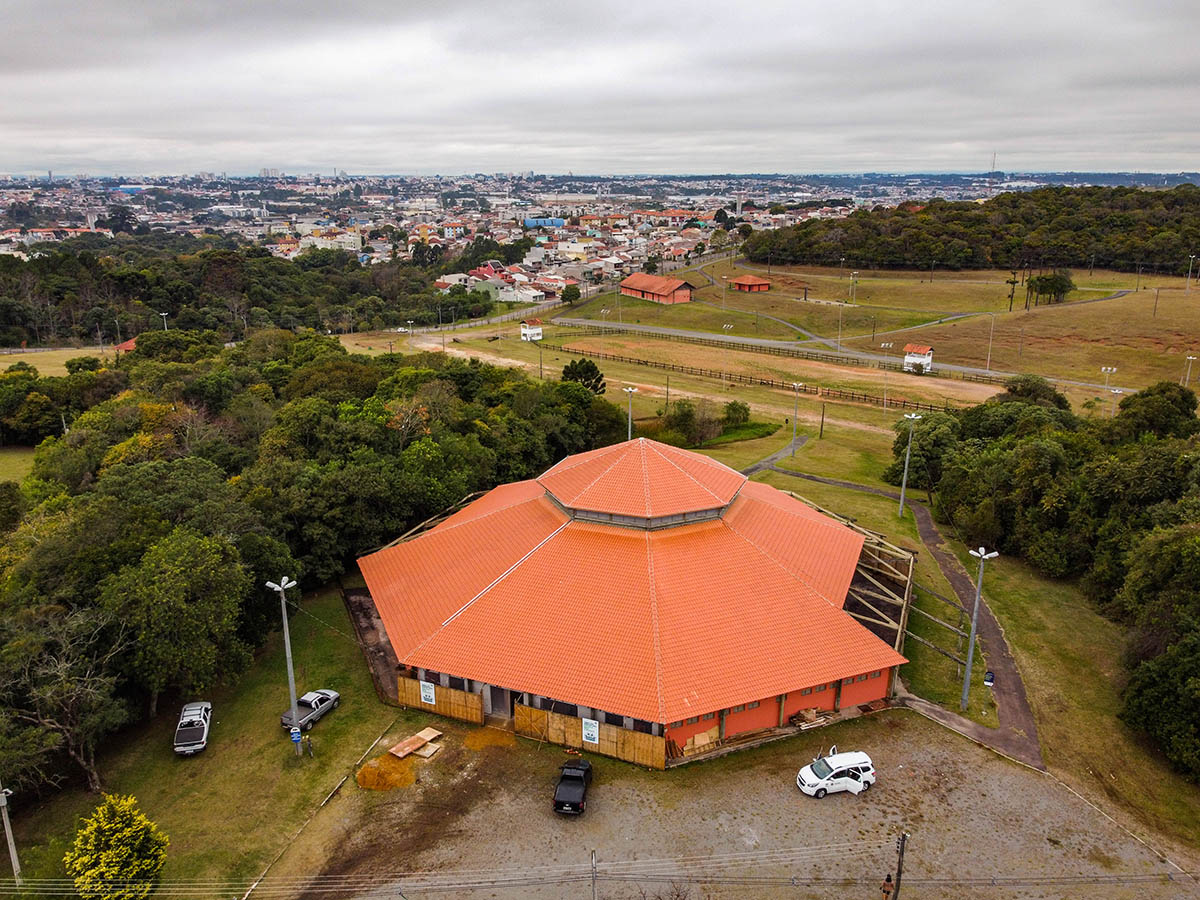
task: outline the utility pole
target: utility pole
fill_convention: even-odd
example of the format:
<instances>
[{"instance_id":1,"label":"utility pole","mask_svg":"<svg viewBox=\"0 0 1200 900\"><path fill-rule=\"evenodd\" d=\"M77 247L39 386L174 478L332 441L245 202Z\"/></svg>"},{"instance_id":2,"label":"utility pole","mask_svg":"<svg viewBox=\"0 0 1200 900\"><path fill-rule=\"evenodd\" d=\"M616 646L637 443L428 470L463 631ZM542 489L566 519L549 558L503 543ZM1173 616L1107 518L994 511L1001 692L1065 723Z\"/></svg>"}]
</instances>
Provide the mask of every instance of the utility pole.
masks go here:
<instances>
[{"instance_id":1,"label":"utility pole","mask_svg":"<svg viewBox=\"0 0 1200 900\"><path fill-rule=\"evenodd\" d=\"M908 413L903 417L909 421L910 428L906 452L904 470L902 481L902 486L899 503L899 517L903 518L908 473L915 422L923 418L920 414L912 413Z\"/></svg>"},{"instance_id":2,"label":"utility pole","mask_svg":"<svg viewBox=\"0 0 1200 900\"><path fill-rule=\"evenodd\" d=\"M299 727L297 700L286 602L286 590L297 585L296 581L285 576L280 579L279 583L267 582L266 587L279 593L281 605L283 635L285 647L291 713L294 729ZM298 741L294 741L297 757L302 754L301 746Z\"/></svg>"},{"instance_id":3,"label":"utility pole","mask_svg":"<svg viewBox=\"0 0 1200 900\"><path fill-rule=\"evenodd\" d=\"M897 844L898 857L897 864L897 869L892 900L898 900L900 895L903 867L903 863L907 840L910 835L906 832L902 832L898 839Z\"/></svg>"},{"instance_id":4,"label":"utility pole","mask_svg":"<svg viewBox=\"0 0 1200 900\"><path fill-rule=\"evenodd\" d=\"M1160 288L1156 286L1155 291L1155 299L1152 313L1152 317L1156 317L1159 298L1159 294Z\"/></svg>"},{"instance_id":5,"label":"utility pole","mask_svg":"<svg viewBox=\"0 0 1200 900\"><path fill-rule=\"evenodd\" d=\"M539 356L539 380L543 380L543 365L542 350L541 341L539 340L535 342L537 344Z\"/></svg>"},{"instance_id":6,"label":"utility pole","mask_svg":"<svg viewBox=\"0 0 1200 900\"><path fill-rule=\"evenodd\" d=\"M794 391L794 404L793 427L793 438L791 450L791 455L794 459L795 454L797 435L798 409L798 402L799 390L804 384L797 382L792 384Z\"/></svg>"},{"instance_id":7,"label":"utility pole","mask_svg":"<svg viewBox=\"0 0 1200 900\"><path fill-rule=\"evenodd\" d=\"M970 550L969 554L979 559L979 566L967 653L966 666L960 702L960 711L966 711L967 707L977 626L977 618L981 595L982 581L985 561L997 557L999 551L993 551L988 554L982 546L977 550Z\"/></svg>"},{"instance_id":8,"label":"utility pole","mask_svg":"<svg viewBox=\"0 0 1200 900\"><path fill-rule=\"evenodd\" d=\"M669 412L669 394L670 390L669 381L669 372L666 376L666 385L665 410Z\"/></svg>"},{"instance_id":9,"label":"utility pole","mask_svg":"<svg viewBox=\"0 0 1200 900\"><path fill-rule=\"evenodd\" d=\"M819 434L819 439L823 439L823 433L825 421L826 403L822 402L821 418Z\"/></svg>"},{"instance_id":10,"label":"utility pole","mask_svg":"<svg viewBox=\"0 0 1200 900\"><path fill-rule=\"evenodd\" d=\"M591 878L592 900L597 900L597 880L596 857L596 852L594 849L591 853Z\"/></svg>"},{"instance_id":11,"label":"utility pole","mask_svg":"<svg viewBox=\"0 0 1200 900\"><path fill-rule=\"evenodd\" d=\"M1015 289L1018 283L1018 275L1017 270L1011 270L1011 278L1005 282L1010 285L1009 306L1009 311L1011 314L1015 296Z\"/></svg>"},{"instance_id":12,"label":"utility pole","mask_svg":"<svg viewBox=\"0 0 1200 900\"><path fill-rule=\"evenodd\" d=\"M7 807L7 799L12 793L11 789L0 788L0 816L3 822L15 883L18 887L22 884L21 871L12 830L9 819Z\"/></svg>"}]
</instances>

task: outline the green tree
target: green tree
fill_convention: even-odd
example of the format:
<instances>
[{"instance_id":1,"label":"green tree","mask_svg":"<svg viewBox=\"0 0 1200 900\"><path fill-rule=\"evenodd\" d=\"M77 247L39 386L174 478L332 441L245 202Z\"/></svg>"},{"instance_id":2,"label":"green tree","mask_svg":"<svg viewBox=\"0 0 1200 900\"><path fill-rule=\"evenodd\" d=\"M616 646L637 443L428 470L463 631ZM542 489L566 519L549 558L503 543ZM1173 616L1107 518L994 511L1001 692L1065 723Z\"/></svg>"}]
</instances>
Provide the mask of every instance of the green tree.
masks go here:
<instances>
[{"instance_id":1,"label":"green tree","mask_svg":"<svg viewBox=\"0 0 1200 900\"><path fill-rule=\"evenodd\" d=\"M92 815L81 824L72 846L63 859L68 874L73 878L76 890L83 900L143 900L156 889L166 860L169 838L138 807L135 796L106 795Z\"/></svg>"},{"instance_id":2,"label":"green tree","mask_svg":"<svg viewBox=\"0 0 1200 900\"><path fill-rule=\"evenodd\" d=\"M735 426L744 424L750 420L750 407L746 403L739 401L730 401L724 405L724 423L729 426Z\"/></svg>"},{"instance_id":3,"label":"green tree","mask_svg":"<svg viewBox=\"0 0 1200 900\"><path fill-rule=\"evenodd\" d=\"M562 381L572 381L580 383L594 394L601 395L605 393L606 387L602 372L593 361L585 358L581 358L570 362L563 368Z\"/></svg>"},{"instance_id":4,"label":"green tree","mask_svg":"<svg viewBox=\"0 0 1200 900\"><path fill-rule=\"evenodd\" d=\"M1175 767L1195 780L1200 777L1200 658L1200 631L1193 631L1161 655L1142 663L1135 668L1125 689L1120 717L1126 724L1149 735Z\"/></svg>"},{"instance_id":5,"label":"green tree","mask_svg":"<svg viewBox=\"0 0 1200 900\"><path fill-rule=\"evenodd\" d=\"M943 462L947 454L957 448L960 426L958 418L950 413L934 412L926 414L912 426L912 444L908 483L910 487L922 487L931 491L936 488L942 476ZM900 484L903 476L904 460L909 443L910 424L908 420L901 419L892 426L896 434L893 444L894 463L884 472L884 480L892 484Z\"/></svg>"},{"instance_id":6,"label":"green tree","mask_svg":"<svg viewBox=\"0 0 1200 900\"><path fill-rule=\"evenodd\" d=\"M572 284L565 287L562 292L561 299L564 303L575 303L580 299L581 293L578 286Z\"/></svg>"},{"instance_id":7,"label":"green tree","mask_svg":"<svg viewBox=\"0 0 1200 900\"><path fill-rule=\"evenodd\" d=\"M206 537L188 528L177 528L150 547L137 565L126 567L106 581L101 591L101 604L128 627L134 643L126 663L137 683L149 693L149 715L155 715L159 693L170 687L191 691L210 686L242 668L248 659L247 649L237 636L239 605L250 589L250 579L235 547L222 538Z\"/></svg>"}]
</instances>

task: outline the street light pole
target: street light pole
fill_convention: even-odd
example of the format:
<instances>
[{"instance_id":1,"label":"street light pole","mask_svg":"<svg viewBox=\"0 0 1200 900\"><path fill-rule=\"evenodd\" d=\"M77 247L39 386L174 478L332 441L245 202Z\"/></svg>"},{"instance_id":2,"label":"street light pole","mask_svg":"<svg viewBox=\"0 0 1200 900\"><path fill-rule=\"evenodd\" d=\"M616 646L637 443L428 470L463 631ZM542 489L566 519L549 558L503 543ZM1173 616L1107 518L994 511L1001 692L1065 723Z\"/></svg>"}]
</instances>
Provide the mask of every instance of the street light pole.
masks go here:
<instances>
[{"instance_id":1,"label":"street light pole","mask_svg":"<svg viewBox=\"0 0 1200 900\"><path fill-rule=\"evenodd\" d=\"M795 457L797 434L798 410L798 403L799 389L803 387L803 383L796 382L792 384L794 391L794 404L793 427L793 438L791 450L791 457Z\"/></svg>"},{"instance_id":2,"label":"street light pole","mask_svg":"<svg viewBox=\"0 0 1200 900\"><path fill-rule=\"evenodd\" d=\"M903 519L906 490L914 428L916 421L922 418L921 414L909 413L904 416L910 423L908 442L906 450L905 461L899 505L899 517Z\"/></svg>"},{"instance_id":3,"label":"street light pole","mask_svg":"<svg viewBox=\"0 0 1200 900\"><path fill-rule=\"evenodd\" d=\"M1101 370L1105 377L1104 388L1108 391L1109 383L1109 377L1117 372L1117 367L1102 366Z\"/></svg>"},{"instance_id":4,"label":"street light pole","mask_svg":"<svg viewBox=\"0 0 1200 900\"><path fill-rule=\"evenodd\" d=\"M1185 283L1185 293L1190 291L1190 282L1192 273L1192 269L1195 258L1195 254L1191 254L1189 257L1189 265L1187 279Z\"/></svg>"},{"instance_id":5,"label":"street light pole","mask_svg":"<svg viewBox=\"0 0 1200 900\"><path fill-rule=\"evenodd\" d=\"M628 425L627 434L627 439L632 441L632 396L639 390L635 387L626 387L622 389L628 395L628 417L627 421Z\"/></svg>"},{"instance_id":6,"label":"street light pole","mask_svg":"<svg viewBox=\"0 0 1200 900\"><path fill-rule=\"evenodd\" d=\"M9 819L7 807L7 799L12 793L11 789L0 788L0 816L3 822L15 883L18 887L22 884L21 871L12 830Z\"/></svg>"},{"instance_id":7,"label":"street light pole","mask_svg":"<svg viewBox=\"0 0 1200 900\"><path fill-rule=\"evenodd\" d=\"M1190 375L1191 365L1197 358L1196 356L1188 355L1186 357L1187 367L1183 384L1186 389L1190 381Z\"/></svg>"},{"instance_id":8,"label":"street light pole","mask_svg":"<svg viewBox=\"0 0 1200 900\"><path fill-rule=\"evenodd\" d=\"M985 561L999 556L998 551L986 552L982 546L977 550L970 550L969 554L979 559L979 565L968 647L965 672L960 703L960 711L966 711L967 707L977 626L977 619L981 596L982 581Z\"/></svg>"},{"instance_id":9,"label":"street light pole","mask_svg":"<svg viewBox=\"0 0 1200 900\"><path fill-rule=\"evenodd\" d=\"M1111 389L1112 401L1110 408L1110 418L1115 417L1115 411L1117 403L1117 397L1123 393L1123 389Z\"/></svg>"},{"instance_id":10,"label":"street light pole","mask_svg":"<svg viewBox=\"0 0 1200 900\"><path fill-rule=\"evenodd\" d=\"M168 315L167 311L158 313L162 317L163 323L164 331L168 331L167 321Z\"/></svg>"},{"instance_id":11,"label":"street light pole","mask_svg":"<svg viewBox=\"0 0 1200 900\"><path fill-rule=\"evenodd\" d=\"M291 713L294 728L299 728L298 709L287 611L286 604L286 590L297 585L296 581L284 576L279 583L267 582L266 587L279 593L281 605L282 625L286 659ZM297 756L301 755L301 746L299 742L294 742Z\"/></svg>"}]
</instances>

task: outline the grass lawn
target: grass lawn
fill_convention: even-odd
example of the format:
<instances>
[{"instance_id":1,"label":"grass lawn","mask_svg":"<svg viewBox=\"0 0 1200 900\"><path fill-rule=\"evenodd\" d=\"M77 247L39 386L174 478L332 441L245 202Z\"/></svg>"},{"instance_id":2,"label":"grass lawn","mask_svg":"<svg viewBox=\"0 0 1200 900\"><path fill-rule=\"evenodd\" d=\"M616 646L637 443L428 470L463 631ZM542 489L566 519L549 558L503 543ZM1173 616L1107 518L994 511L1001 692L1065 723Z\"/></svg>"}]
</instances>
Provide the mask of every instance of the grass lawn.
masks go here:
<instances>
[{"instance_id":1,"label":"grass lawn","mask_svg":"<svg viewBox=\"0 0 1200 900\"><path fill-rule=\"evenodd\" d=\"M754 312L730 308L722 309L698 303L662 304L630 297L622 297L611 293L597 296L571 313L571 318L587 318L596 320L598 324L621 322L733 335L787 340L802 336L792 329L764 317L755 317ZM610 310L607 315L602 313L603 308ZM725 324L732 325L731 329L724 329Z\"/></svg>"},{"instance_id":2,"label":"grass lawn","mask_svg":"<svg viewBox=\"0 0 1200 900\"><path fill-rule=\"evenodd\" d=\"M1140 388L1161 380L1178 380L1184 375L1186 354L1197 355L1200 343L1195 309L1200 295L1195 289L1190 297L1181 290L1161 290L1156 316L1154 291L1145 291L1098 303L1045 306L1026 313L1022 310L997 314L991 340L991 367L1003 371L1033 372L1049 377L1103 384L1102 366L1117 366L1118 372L1112 379L1113 385ZM936 361L982 367L986 365L992 316L980 316L922 328L908 333L907 338L934 345ZM847 345L864 350L878 347L868 339L847 340ZM1200 377L1200 369L1193 369L1192 378Z\"/></svg>"},{"instance_id":3,"label":"grass lawn","mask_svg":"<svg viewBox=\"0 0 1200 900\"><path fill-rule=\"evenodd\" d=\"M1126 630L1096 613L1076 585L1040 577L1021 561L1002 556L988 563L983 587L989 604L1005 628L1036 716L1044 759L1051 771L1097 802L1106 799L1134 815L1145 825L1193 847L1200 845L1200 788L1172 771L1160 755L1117 719L1124 674L1122 659ZM968 561L966 547L953 545L962 560Z\"/></svg>"},{"instance_id":4,"label":"grass lawn","mask_svg":"<svg viewBox=\"0 0 1200 900\"><path fill-rule=\"evenodd\" d=\"M98 348L93 346L73 349L0 353L0 371L22 361L35 368L41 376L59 376L68 374L65 364L67 360L88 356L97 357L110 362L112 358L111 352L101 353Z\"/></svg>"},{"instance_id":5,"label":"grass lawn","mask_svg":"<svg viewBox=\"0 0 1200 900\"><path fill-rule=\"evenodd\" d=\"M882 480L882 474L891 461L892 435L886 431L844 427L827 421L824 438L817 439L815 433L802 447L798 448L794 460L790 455L776 462L779 467L891 490L895 489Z\"/></svg>"},{"instance_id":6,"label":"grass lawn","mask_svg":"<svg viewBox=\"0 0 1200 900\"><path fill-rule=\"evenodd\" d=\"M911 512L900 520L896 500L795 478L772 472L756 474L755 479L804 497L832 512L851 518L859 525L882 534L898 546L917 551L915 578L917 583L953 599L952 589L929 553L923 549ZM962 678L962 669L951 660L914 640L908 640L903 650L910 662L901 668L901 677L912 692L955 712L959 712ZM982 724L994 727L997 723L995 705L990 690L981 684L988 664L977 643L967 717ZM951 652L966 652L958 644L959 638L920 614L912 613L909 620L909 630ZM917 591L913 605L957 625L957 612L936 599Z\"/></svg>"},{"instance_id":7,"label":"grass lawn","mask_svg":"<svg viewBox=\"0 0 1200 900\"><path fill-rule=\"evenodd\" d=\"M18 446L9 447L0 447L0 481L21 481L30 471L32 467L35 448Z\"/></svg>"},{"instance_id":8,"label":"grass lawn","mask_svg":"<svg viewBox=\"0 0 1200 900\"><path fill-rule=\"evenodd\" d=\"M312 731L316 758L297 758L277 718L289 703L281 636L275 634L236 685L209 693L215 707L209 747L196 758L176 758L170 745L179 709L172 701L156 719L113 737L99 764L107 791L135 794L143 811L169 835L171 842L164 878L252 880L283 846L292 834L400 712L379 702L357 643L305 614L292 616L291 631L298 691L319 687L333 687L342 694L341 706L321 720ZM74 836L80 817L90 814L99 798L71 786L31 809L23 798L14 798L16 833L28 877L63 877L61 858ZM305 597L303 608L348 635L353 632L338 591L327 589Z\"/></svg>"}]
</instances>

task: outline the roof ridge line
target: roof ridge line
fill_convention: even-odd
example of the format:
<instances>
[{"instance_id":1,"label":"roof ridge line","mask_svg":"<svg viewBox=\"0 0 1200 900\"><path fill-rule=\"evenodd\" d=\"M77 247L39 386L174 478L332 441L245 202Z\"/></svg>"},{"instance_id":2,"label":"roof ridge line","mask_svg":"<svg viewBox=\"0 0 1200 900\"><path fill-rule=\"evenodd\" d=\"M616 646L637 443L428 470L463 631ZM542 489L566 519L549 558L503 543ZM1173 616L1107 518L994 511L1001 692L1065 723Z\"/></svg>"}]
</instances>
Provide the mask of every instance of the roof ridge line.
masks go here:
<instances>
[{"instance_id":1,"label":"roof ridge line","mask_svg":"<svg viewBox=\"0 0 1200 900\"><path fill-rule=\"evenodd\" d=\"M572 505L588 490L593 486L602 478L610 472L612 468L621 463L625 458L625 454L620 454L617 459L601 472L591 481L571 497L570 502ZM546 490L557 498L553 491L546 487ZM614 447L621 445L613 445Z\"/></svg>"},{"instance_id":2,"label":"roof ridge line","mask_svg":"<svg viewBox=\"0 0 1200 900\"><path fill-rule=\"evenodd\" d=\"M844 607L835 603L805 577L795 572L775 556L757 543L742 533L722 517L719 521L734 534L752 547L786 573L789 577L802 584L831 607L840 612L845 613Z\"/></svg>"},{"instance_id":3,"label":"roof ridge line","mask_svg":"<svg viewBox=\"0 0 1200 900\"><path fill-rule=\"evenodd\" d=\"M546 489L538 482L538 486L542 489L543 493L538 495L533 496L511 502L472 518L457 522L444 528L440 529L441 534L472 523L481 521L498 513L512 509L523 504L536 501L544 498ZM435 526L426 533L431 533L439 527ZM524 482L511 482L508 484L519 484ZM532 481L536 483L536 479L529 479L526 481ZM463 509L470 508L469 505ZM502 485L498 487L503 487L507 485ZM417 535L413 537L418 537L422 535Z\"/></svg>"},{"instance_id":4,"label":"roof ridge line","mask_svg":"<svg viewBox=\"0 0 1200 900\"><path fill-rule=\"evenodd\" d=\"M658 618L657 595L655 584L654 563L651 536L651 532L647 530L645 534L648 569L648 586L650 598L652 643L654 656L656 690L657 696L659 717L663 725L667 724L665 713L665 703L663 687L661 646L659 635L659 623Z\"/></svg>"},{"instance_id":5,"label":"roof ridge line","mask_svg":"<svg viewBox=\"0 0 1200 900\"><path fill-rule=\"evenodd\" d=\"M644 439L639 439L638 450L639 448L642 473L644 494L645 514L648 519L652 518L652 512L650 496L650 482L646 454L646 445Z\"/></svg>"},{"instance_id":6,"label":"roof ridge line","mask_svg":"<svg viewBox=\"0 0 1200 900\"><path fill-rule=\"evenodd\" d=\"M756 497L748 495L747 499L751 501L766 504L779 511L798 519L832 529L845 528L850 527L842 523L831 519L789 493L784 492L784 496L788 496L808 509L818 514L818 518L812 519L781 505L777 505L762 497ZM764 482L753 482L758 483L766 484Z\"/></svg>"},{"instance_id":7,"label":"roof ridge line","mask_svg":"<svg viewBox=\"0 0 1200 900\"><path fill-rule=\"evenodd\" d=\"M557 471L569 471L594 459L602 458L608 452L620 446L618 443L575 454L568 455L532 480L537 481ZM562 466L562 464L572 459L573 457L576 461L570 465ZM580 457L586 457L590 454L595 454L586 459L580 459Z\"/></svg>"},{"instance_id":8,"label":"roof ridge line","mask_svg":"<svg viewBox=\"0 0 1200 900\"><path fill-rule=\"evenodd\" d=\"M444 621L419 644L412 648L405 654L406 658L420 650L460 615L485 594L502 581L525 561L570 524L572 520L568 518L543 539L475 595Z\"/></svg>"},{"instance_id":9,"label":"roof ridge line","mask_svg":"<svg viewBox=\"0 0 1200 900\"><path fill-rule=\"evenodd\" d=\"M721 502L722 505L727 505L728 502L705 485L698 479L665 454L655 448L657 455L684 475L689 478L703 490L708 493L715 499ZM748 479L742 474L743 483Z\"/></svg>"}]
</instances>

